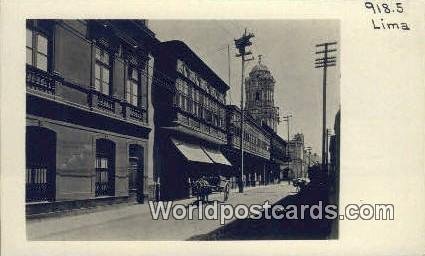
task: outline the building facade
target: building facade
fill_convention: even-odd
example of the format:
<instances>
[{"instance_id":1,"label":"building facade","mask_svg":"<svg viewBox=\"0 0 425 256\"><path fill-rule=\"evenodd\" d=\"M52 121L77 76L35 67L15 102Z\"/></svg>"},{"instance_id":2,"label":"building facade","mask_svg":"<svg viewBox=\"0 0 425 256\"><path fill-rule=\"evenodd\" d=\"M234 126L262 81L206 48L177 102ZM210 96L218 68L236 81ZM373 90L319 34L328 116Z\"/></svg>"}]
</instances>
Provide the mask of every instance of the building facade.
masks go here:
<instances>
[{"instance_id":1,"label":"building facade","mask_svg":"<svg viewBox=\"0 0 425 256\"><path fill-rule=\"evenodd\" d=\"M247 78L245 83L246 85L245 89L246 99L245 109L255 120L261 124L264 124L272 128L275 133L277 130L277 126L279 122L279 108L275 107L274 94L275 84L275 80L269 70L265 65L261 63L261 56L260 54L258 64L253 67L249 74L249 77Z\"/></svg>"},{"instance_id":2,"label":"building facade","mask_svg":"<svg viewBox=\"0 0 425 256\"><path fill-rule=\"evenodd\" d=\"M268 137L270 138L270 163L269 174L266 178L266 183L274 183L278 182L282 180L288 180L288 173L286 169L287 165L287 142L267 125L263 124L263 130L268 133Z\"/></svg>"},{"instance_id":3,"label":"building facade","mask_svg":"<svg viewBox=\"0 0 425 256\"><path fill-rule=\"evenodd\" d=\"M226 122L226 93L229 88L227 84L223 81L184 43L180 41L168 41L160 44L156 51L156 61L154 75L154 92L153 103L156 114L154 118L155 126L155 170L158 183L160 187L161 200L168 200L188 197L191 193L190 183L202 176L211 176L220 175L230 177L231 164L221 152L221 147L227 143Z\"/></svg>"},{"instance_id":4,"label":"building facade","mask_svg":"<svg viewBox=\"0 0 425 256\"><path fill-rule=\"evenodd\" d=\"M291 178L303 178L307 177L307 171L309 171L305 169L304 152L304 138L303 134L299 133L297 133L292 140L288 143L289 165L289 174Z\"/></svg>"},{"instance_id":5,"label":"building facade","mask_svg":"<svg viewBox=\"0 0 425 256\"><path fill-rule=\"evenodd\" d=\"M267 175L269 177L270 163L270 138L259 123L248 113L245 113L243 138L244 166L243 181L245 186L254 186L262 184L265 184ZM241 163L241 153L240 149L241 141L241 111L237 106L231 105L227 105L227 112L226 122L227 126L227 145L224 146L223 151L232 164L233 168L231 179L233 188L237 187L237 179L240 175Z\"/></svg>"},{"instance_id":6,"label":"building facade","mask_svg":"<svg viewBox=\"0 0 425 256\"><path fill-rule=\"evenodd\" d=\"M335 191L339 192L340 167L340 133L341 111L339 110L335 116L334 127L335 134L331 136L330 141L329 149L330 153L330 170L329 170L332 183L332 188L336 190Z\"/></svg>"},{"instance_id":7,"label":"building facade","mask_svg":"<svg viewBox=\"0 0 425 256\"><path fill-rule=\"evenodd\" d=\"M150 134L152 123L152 110L150 106L151 77L152 71L149 67L153 60L151 52L157 41L144 20L27 20L26 36L26 190L27 214L105 203L134 200L142 200L154 197L152 158L153 142Z\"/></svg>"}]
</instances>

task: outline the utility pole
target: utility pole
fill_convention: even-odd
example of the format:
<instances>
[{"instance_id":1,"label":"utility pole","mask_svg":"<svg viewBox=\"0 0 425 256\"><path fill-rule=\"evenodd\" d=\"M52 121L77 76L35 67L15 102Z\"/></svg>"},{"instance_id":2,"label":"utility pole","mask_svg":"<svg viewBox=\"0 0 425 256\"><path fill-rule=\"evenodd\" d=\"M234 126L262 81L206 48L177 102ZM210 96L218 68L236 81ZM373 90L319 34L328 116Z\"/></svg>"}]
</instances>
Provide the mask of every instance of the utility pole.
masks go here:
<instances>
[{"instance_id":1,"label":"utility pole","mask_svg":"<svg viewBox=\"0 0 425 256\"><path fill-rule=\"evenodd\" d=\"M289 170L289 163L290 157L289 153L290 139L290 118L292 117L291 113L290 115L286 115L282 117L282 121L286 121L287 123L287 141L286 154L288 162L288 172ZM289 177L289 172L288 175Z\"/></svg>"},{"instance_id":2,"label":"utility pole","mask_svg":"<svg viewBox=\"0 0 425 256\"><path fill-rule=\"evenodd\" d=\"M323 54L323 58L315 58L315 68L323 68L323 109L322 140L322 171L326 171L327 166L326 165L326 146L325 144L327 139L326 130L326 84L327 68L332 66L336 66L336 57L327 55L331 52L335 52L337 49L330 49L330 46L333 46L337 44L337 42L326 42L328 43L317 44L316 47L317 49L316 54L320 56Z\"/></svg>"},{"instance_id":3,"label":"utility pole","mask_svg":"<svg viewBox=\"0 0 425 256\"><path fill-rule=\"evenodd\" d=\"M230 53L230 44L227 45L228 61L228 84L230 88L231 86L231 69L230 60L231 62Z\"/></svg>"},{"instance_id":4,"label":"utility pole","mask_svg":"<svg viewBox=\"0 0 425 256\"><path fill-rule=\"evenodd\" d=\"M329 160L329 140L332 134L331 133L331 129L326 129L326 165L328 168Z\"/></svg>"},{"instance_id":5,"label":"utility pole","mask_svg":"<svg viewBox=\"0 0 425 256\"><path fill-rule=\"evenodd\" d=\"M244 170L244 158L243 154L244 152L243 148L244 130L244 80L245 80L244 76L245 62L254 60L254 58L246 59L245 56L253 55L251 54L253 53L245 48L253 44L250 40L255 35L252 33L247 34L247 29L245 28L244 34L238 39L234 39L235 45L239 52L235 57L241 57L242 66L241 85L241 103L240 107L241 111L241 125L240 148L241 164L240 168L239 187L239 192L243 194L243 188L244 188L243 184Z\"/></svg>"}]
</instances>

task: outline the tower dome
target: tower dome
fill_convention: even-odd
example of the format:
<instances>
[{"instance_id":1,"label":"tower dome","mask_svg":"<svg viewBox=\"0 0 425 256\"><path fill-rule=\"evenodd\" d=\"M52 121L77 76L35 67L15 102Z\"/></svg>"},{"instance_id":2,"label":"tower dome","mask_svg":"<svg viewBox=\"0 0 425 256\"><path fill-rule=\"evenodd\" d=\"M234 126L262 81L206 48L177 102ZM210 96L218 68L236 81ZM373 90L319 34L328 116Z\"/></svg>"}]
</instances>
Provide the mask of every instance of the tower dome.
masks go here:
<instances>
[{"instance_id":1,"label":"tower dome","mask_svg":"<svg viewBox=\"0 0 425 256\"><path fill-rule=\"evenodd\" d=\"M267 66L262 63L262 55L259 55L258 58L258 62L251 70L249 74L251 76L260 76L265 79L270 79L274 81L274 79L270 71Z\"/></svg>"},{"instance_id":2,"label":"tower dome","mask_svg":"<svg viewBox=\"0 0 425 256\"><path fill-rule=\"evenodd\" d=\"M267 66L262 63L262 55L259 55L258 58L258 62L252 69L250 73L253 73L261 71L270 72Z\"/></svg>"},{"instance_id":3,"label":"tower dome","mask_svg":"<svg viewBox=\"0 0 425 256\"><path fill-rule=\"evenodd\" d=\"M262 57L260 54L258 57L258 63L254 66L249 74L249 76L246 80L245 92L246 96L246 102L245 106L247 110L255 120L256 120L261 124L266 124L275 131L277 130L277 125L279 121L278 107L275 107L274 100L274 89L275 81L270 71L266 65L262 64Z\"/></svg>"}]
</instances>

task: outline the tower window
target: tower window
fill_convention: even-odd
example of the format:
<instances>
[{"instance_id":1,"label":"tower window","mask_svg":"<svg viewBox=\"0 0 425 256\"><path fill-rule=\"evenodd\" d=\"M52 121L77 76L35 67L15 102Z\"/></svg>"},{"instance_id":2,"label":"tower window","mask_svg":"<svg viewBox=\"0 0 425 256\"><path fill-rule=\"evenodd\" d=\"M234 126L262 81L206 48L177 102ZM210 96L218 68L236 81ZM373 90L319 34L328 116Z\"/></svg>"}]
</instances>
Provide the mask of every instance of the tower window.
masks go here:
<instances>
[{"instance_id":1,"label":"tower window","mask_svg":"<svg viewBox=\"0 0 425 256\"><path fill-rule=\"evenodd\" d=\"M256 92L255 96L255 100L258 101L260 100L260 93L258 92Z\"/></svg>"}]
</instances>

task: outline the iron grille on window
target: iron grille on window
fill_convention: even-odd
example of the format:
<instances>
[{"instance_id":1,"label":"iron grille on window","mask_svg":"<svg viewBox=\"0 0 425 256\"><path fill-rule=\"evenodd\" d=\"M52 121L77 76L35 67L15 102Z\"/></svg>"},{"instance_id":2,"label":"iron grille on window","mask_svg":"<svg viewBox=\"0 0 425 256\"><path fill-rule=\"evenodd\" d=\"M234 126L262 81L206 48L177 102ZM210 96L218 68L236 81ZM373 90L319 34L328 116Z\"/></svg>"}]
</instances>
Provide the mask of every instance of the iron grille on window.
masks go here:
<instances>
[{"instance_id":1,"label":"iron grille on window","mask_svg":"<svg viewBox=\"0 0 425 256\"><path fill-rule=\"evenodd\" d=\"M95 167L96 171L95 184L95 196L113 196L115 188L114 186L115 180L115 146L114 142L104 139L98 139L96 142L96 154Z\"/></svg>"},{"instance_id":2,"label":"iron grille on window","mask_svg":"<svg viewBox=\"0 0 425 256\"><path fill-rule=\"evenodd\" d=\"M47 177L47 164L39 163L31 163L31 165L26 167L26 189L27 201L46 201L50 199L49 190L49 185Z\"/></svg>"},{"instance_id":3,"label":"iron grille on window","mask_svg":"<svg viewBox=\"0 0 425 256\"><path fill-rule=\"evenodd\" d=\"M110 166L110 159L106 157L98 156L96 158L96 196L101 196L110 195L111 193L111 180L112 178L110 174L111 173Z\"/></svg>"}]
</instances>

